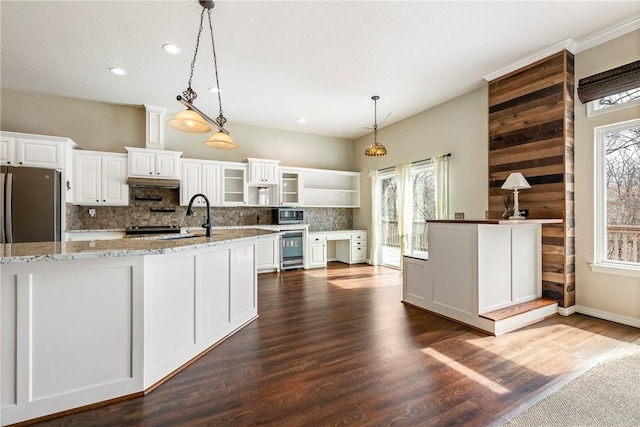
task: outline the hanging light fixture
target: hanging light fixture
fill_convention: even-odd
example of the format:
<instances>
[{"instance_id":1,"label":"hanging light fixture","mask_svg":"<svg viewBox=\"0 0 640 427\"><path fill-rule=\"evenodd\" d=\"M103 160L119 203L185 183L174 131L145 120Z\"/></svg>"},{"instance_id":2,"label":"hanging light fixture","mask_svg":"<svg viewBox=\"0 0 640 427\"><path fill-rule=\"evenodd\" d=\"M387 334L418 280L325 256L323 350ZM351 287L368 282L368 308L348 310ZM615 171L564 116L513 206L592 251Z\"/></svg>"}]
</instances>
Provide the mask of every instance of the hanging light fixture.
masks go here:
<instances>
[{"instance_id":1,"label":"hanging light fixture","mask_svg":"<svg viewBox=\"0 0 640 427\"><path fill-rule=\"evenodd\" d=\"M373 96L371 98L374 102L374 128L373 126L374 134L374 142L365 148L365 155L374 157L378 157L386 155L387 151L385 147L377 142L377 100L381 97L377 96Z\"/></svg>"},{"instance_id":2,"label":"hanging light fixture","mask_svg":"<svg viewBox=\"0 0 640 427\"><path fill-rule=\"evenodd\" d=\"M182 94L177 96L177 100L188 109L179 113L167 123L172 127L182 131L194 133L205 133L211 131L212 127L218 129L218 132L211 136L204 144L209 147L223 149L233 149L237 148L224 126L227 120L223 115L221 100L217 62L211 18L211 10L214 6L213 0L199 0L199 4L203 7L200 18L200 22L193 59L191 63L190 78L189 76L188 87ZM203 26L205 10L207 12L212 46L215 75L219 107L219 116L214 120L210 118L192 104L197 97L196 93L191 86L200 39Z\"/></svg>"}]
</instances>

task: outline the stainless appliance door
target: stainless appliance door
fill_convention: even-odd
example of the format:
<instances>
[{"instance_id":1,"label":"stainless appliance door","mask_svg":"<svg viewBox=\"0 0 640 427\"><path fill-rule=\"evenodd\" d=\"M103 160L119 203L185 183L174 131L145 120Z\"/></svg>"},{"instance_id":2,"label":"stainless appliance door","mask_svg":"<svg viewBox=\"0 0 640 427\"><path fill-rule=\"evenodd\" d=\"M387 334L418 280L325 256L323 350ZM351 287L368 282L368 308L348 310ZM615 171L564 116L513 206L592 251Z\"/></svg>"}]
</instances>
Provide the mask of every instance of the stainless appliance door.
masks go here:
<instances>
[{"instance_id":1,"label":"stainless appliance door","mask_svg":"<svg viewBox=\"0 0 640 427\"><path fill-rule=\"evenodd\" d=\"M6 207L10 207L10 199L8 204L7 202L6 187L7 177L4 168L0 168L0 243L10 243L10 239L7 239L7 236L5 230L11 230L11 228L7 226L7 222L10 221L10 210ZM7 211L9 211L9 215L7 215Z\"/></svg>"},{"instance_id":2,"label":"stainless appliance door","mask_svg":"<svg viewBox=\"0 0 640 427\"><path fill-rule=\"evenodd\" d=\"M281 243L281 270L300 268L304 267L303 249L304 241L304 230L291 230L282 234Z\"/></svg>"},{"instance_id":3,"label":"stainless appliance door","mask_svg":"<svg viewBox=\"0 0 640 427\"><path fill-rule=\"evenodd\" d=\"M8 175L11 174L13 183L11 191L12 195L11 204L13 242L34 242L61 241L61 185L60 172L49 169L22 167L8 168Z\"/></svg>"}]
</instances>

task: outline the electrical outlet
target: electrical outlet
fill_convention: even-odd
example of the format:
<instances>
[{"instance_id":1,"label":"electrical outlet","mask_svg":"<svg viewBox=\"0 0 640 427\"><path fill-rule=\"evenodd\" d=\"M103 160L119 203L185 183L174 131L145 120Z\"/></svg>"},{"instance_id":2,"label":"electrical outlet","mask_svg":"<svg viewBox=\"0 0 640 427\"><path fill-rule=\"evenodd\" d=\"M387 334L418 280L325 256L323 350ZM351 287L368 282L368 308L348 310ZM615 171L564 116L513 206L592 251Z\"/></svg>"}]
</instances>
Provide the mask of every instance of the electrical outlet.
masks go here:
<instances>
[{"instance_id":1,"label":"electrical outlet","mask_svg":"<svg viewBox=\"0 0 640 427\"><path fill-rule=\"evenodd\" d=\"M95 218L96 216L96 210L94 208L90 208L88 211L88 213L91 218Z\"/></svg>"},{"instance_id":2,"label":"electrical outlet","mask_svg":"<svg viewBox=\"0 0 640 427\"><path fill-rule=\"evenodd\" d=\"M457 212L454 214L454 218L457 220L464 220L464 212Z\"/></svg>"}]
</instances>

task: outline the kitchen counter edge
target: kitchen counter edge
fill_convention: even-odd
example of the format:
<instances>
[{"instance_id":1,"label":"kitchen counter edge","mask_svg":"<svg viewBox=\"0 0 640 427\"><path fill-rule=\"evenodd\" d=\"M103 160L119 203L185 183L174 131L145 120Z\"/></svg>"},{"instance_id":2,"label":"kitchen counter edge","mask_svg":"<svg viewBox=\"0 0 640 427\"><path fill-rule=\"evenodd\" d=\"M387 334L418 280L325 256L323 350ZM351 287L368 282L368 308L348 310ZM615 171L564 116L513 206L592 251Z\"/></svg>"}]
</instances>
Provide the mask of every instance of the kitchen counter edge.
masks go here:
<instances>
[{"instance_id":1,"label":"kitchen counter edge","mask_svg":"<svg viewBox=\"0 0 640 427\"><path fill-rule=\"evenodd\" d=\"M280 233L277 231L254 228L227 229L219 230L211 237L198 236L184 239L168 240L147 240L125 239L85 241L45 242L0 244L0 264L22 263L61 260L84 259L106 257L121 257L170 253L223 245L253 239L267 238Z\"/></svg>"}]
</instances>

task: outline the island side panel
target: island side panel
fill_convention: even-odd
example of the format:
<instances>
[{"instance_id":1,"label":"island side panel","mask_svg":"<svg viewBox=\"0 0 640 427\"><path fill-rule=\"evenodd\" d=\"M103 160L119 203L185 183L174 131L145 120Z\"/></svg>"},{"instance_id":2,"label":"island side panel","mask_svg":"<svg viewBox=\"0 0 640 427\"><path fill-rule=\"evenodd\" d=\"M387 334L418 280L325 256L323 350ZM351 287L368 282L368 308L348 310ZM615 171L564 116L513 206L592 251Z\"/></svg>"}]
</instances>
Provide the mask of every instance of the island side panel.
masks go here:
<instances>
[{"instance_id":1,"label":"island side panel","mask_svg":"<svg viewBox=\"0 0 640 427\"><path fill-rule=\"evenodd\" d=\"M15 358L13 370L3 365L2 379L8 378L15 386L16 393L3 398L3 424L9 424L133 393L141 389L142 381L140 358L142 337L138 333L142 330L134 314L141 306L141 294L136 288L141 286L141 282L136 282L136 270L142 268L138 257L101 259L7 264L2 266L2 298L11 297L15 306L15 319L10 324L15 330L7 331L3 320L2 343L3 360ZM10 331L15 337L15 346L5 338ZM14 299L10 288L15 288Z\"/></svg>"}]
</instances>

